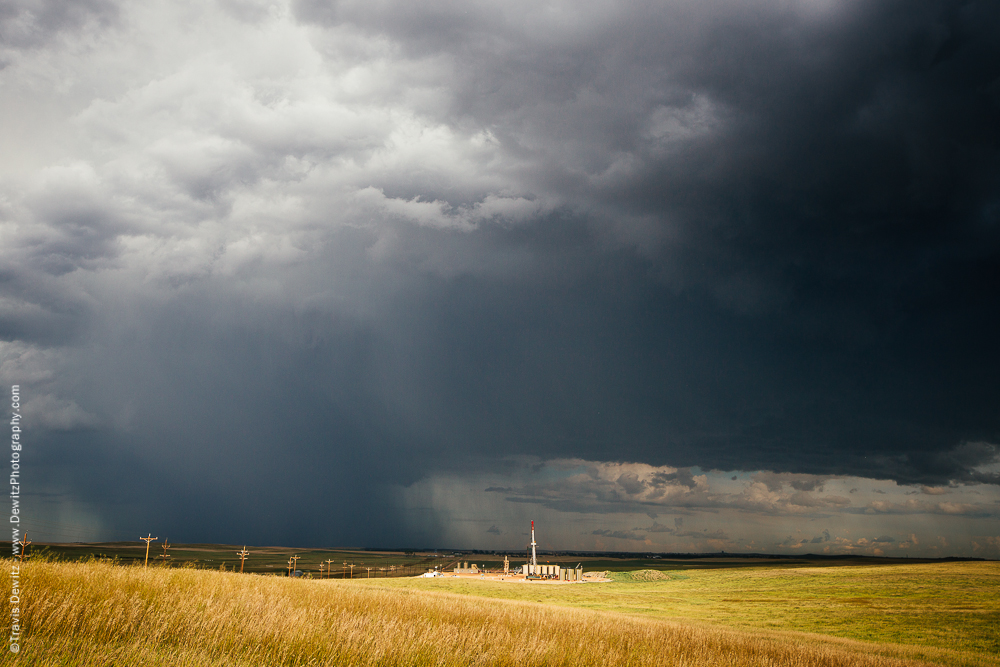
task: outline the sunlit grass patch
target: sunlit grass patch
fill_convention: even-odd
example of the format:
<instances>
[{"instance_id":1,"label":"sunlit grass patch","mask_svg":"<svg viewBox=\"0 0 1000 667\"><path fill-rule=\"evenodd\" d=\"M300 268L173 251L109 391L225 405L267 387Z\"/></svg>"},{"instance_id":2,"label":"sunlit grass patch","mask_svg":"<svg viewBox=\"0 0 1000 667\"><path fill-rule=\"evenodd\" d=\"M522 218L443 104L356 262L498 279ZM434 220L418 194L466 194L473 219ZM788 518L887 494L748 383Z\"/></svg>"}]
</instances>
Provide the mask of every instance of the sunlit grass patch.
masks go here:
<instances>
[{"instance_id":1,"label":"sunlit grass patch","mask_svg":"<svg viewBox=\"0 0 1000 667\"><path fill-rule=\"evenodd\" d=\"M633 572L610 572L613 583L560 586L511 585L441 580L384 582L386 586L418 588L516 600L523 599L557 605L618 612L654 618L675 619L752 630L804 632L872 642L931 647L966 656L969 664L1000 664L1000 562L958 562L915 565L689 570L668 580L640 581L646 575Z\"/></svg>"}]
</instances>

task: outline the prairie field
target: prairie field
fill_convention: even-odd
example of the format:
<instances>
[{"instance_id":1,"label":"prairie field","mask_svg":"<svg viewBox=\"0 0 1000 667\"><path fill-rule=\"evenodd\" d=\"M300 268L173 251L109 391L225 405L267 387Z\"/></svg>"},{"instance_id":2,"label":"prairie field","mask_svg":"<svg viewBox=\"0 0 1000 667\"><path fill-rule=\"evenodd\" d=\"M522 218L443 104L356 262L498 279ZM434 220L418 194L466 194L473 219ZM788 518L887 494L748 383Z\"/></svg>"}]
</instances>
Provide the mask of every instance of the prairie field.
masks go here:
<instances>
[{"instance_id":1,"label":"prairie field","mask_svg":"<svg viewBox=\"0 0 1000 667\"><path fill-rule=\"evenodd\" d=\"M616 572L614 583L561 585L496 583L454 579L309 580L182 568L123 566L105 562L51 562L40 560L21 567L23 632L18 655L2 650L0 664L96 666L141 665L211 666L314 665L495 665L499 666L602 665L702 667L707 665L893 667L907 665L998 665L996 585L1000 570L995 563L940 565L919 575L921 595L915 596L914 573L854 572L854 568L811 569L807 575L788 570L718 570L647 576ZM10 562L3 566L0 584L10 591ZM922 610L911 623L900 618ZM924 624L927 636L918 636L915 627ZM825 616L834 621L828 627L819 621Z\"/></svg>"},{"instance_id":2,"label":"prairie field","mask_svg":"<svg viewBox=\"0 0 1000 667\"><path fill-rule=\"evenodd\" d=\"M402 579L377 585L452 592L626 613L655 618L683 620L753 630L779 630L805 632L861 640L972 651L987 656L1000 656L1000 562L955 562L939 563L821 567L772 567L674 571L610 572L615 584L556 586L518 586L458 579Z\"/></svg>"}]
</instances>

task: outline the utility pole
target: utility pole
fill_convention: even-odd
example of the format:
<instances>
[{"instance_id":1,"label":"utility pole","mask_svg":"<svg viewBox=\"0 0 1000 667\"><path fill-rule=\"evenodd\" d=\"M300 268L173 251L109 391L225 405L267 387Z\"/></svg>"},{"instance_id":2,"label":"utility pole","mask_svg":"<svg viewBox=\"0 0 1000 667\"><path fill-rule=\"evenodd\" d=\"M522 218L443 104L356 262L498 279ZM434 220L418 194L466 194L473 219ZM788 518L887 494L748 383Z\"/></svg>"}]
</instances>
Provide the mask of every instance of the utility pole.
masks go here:
<instances>
[{"instance_id":1,"label":"utility pole","mask_svg":"<svg viewBox=\"0 0 1000 667\"><path fill-rule=\"evenodd\" d=\"M353 568L355 567L355 563L351 563L347 566L350 568L351 575L350 573L350 578L353 579Z\"/></svg>"},{"instance_id":2,"label":"utility pole","mask_svg":"<svg viewBox=\"0 0 1000 667\"><path fill-rule=\"evenodd\" d=\"M373 568L369 566L364 567L367 571L367 578L371 579L370 578L370 573Z\"/></svg>"},{"instance_id":3,"label":"utility pole","mask_svg":"<svg viewBox=\"0 0 1000 667\"><path fill-rule=\"evenodd\" d=\"M291 577L294 570L297 565L297 560L302 557L295 555L289 558L289 577Z\"/></svg>"},{"instance_id":4,"label":"utility pole","mask_svg":"<svg viewBox=\"0 0 1000 667\"><path fill-rule=\"evenodd\" d=\"M332 563L335 562L331 559L327 559L325 562L327 565L327 576L330 577L332 569Z\"/></svg>"},{"instance_id":5,"label":"utility pole","mask_svg":"<svg viewBox=\"0 0 1000 667\"><path fill-rule=\"evenodd\" d=\"M163 559L163 563L166 564L166 560L170 555L166 552L170 546L166 537L163 546L162 544L163 553L159 557Z\"/></svg>"},{"instance_id":6,"label":"utility pole","mask_svg":"<svg viewBox=\"0 0 1000 667\"><path fill-rule=\"evenodd\" d=\"M23 563L25 552L27 545L31 543L27 538L27 533L26 531L22 540L15 542L21 546L20 551L20 562Z\"/></svg>"},{"instance_id":7,"label":"utility pole","mask_svg":"<svg viewBox=\"0 0 1000 667\"><path fill-rule=\"evenodd\" d=\"M241 559L241 568L240 572L243 573L244 567L244 560L248 557L249 553L246 549L245 545L242 550L236 553Z\"/></svg>"},{"instance_id":8,"label":"utility pole","mask_svg":"<svg viewBox=\"0 0 1000 667\"><path fill-rule=\"evenodd\" d=\"M158 537L150 537L152 533L148 533L147 537L140 537L141 540L145 541L147 545L146 552L144 567L148 567L148 558L150 545L151 541L155 541L158 540Z\"/></svg>"}]
</instances>

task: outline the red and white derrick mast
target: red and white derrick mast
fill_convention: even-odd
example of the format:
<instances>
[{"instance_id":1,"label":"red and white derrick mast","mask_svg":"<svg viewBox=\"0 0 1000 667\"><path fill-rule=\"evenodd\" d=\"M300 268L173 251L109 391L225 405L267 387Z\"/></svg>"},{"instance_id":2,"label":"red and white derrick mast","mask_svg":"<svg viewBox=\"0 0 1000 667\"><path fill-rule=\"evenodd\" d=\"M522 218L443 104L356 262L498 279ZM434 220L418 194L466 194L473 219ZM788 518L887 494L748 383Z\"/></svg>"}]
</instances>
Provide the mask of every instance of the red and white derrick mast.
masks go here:
<instances>
[{"instance_id":1,"label":"red and white derrick mast","mask_svg":"<svg viewBox=\"0 0 1000 667\"><path fill-rule=\"evenodd\" d=\"M530 561L531 569L531 573L536 573L535 569L537 565L536 552L536 544L534 532L534 522L532 519L531 524L531 563Z\"/></svg>"}]
</instances>

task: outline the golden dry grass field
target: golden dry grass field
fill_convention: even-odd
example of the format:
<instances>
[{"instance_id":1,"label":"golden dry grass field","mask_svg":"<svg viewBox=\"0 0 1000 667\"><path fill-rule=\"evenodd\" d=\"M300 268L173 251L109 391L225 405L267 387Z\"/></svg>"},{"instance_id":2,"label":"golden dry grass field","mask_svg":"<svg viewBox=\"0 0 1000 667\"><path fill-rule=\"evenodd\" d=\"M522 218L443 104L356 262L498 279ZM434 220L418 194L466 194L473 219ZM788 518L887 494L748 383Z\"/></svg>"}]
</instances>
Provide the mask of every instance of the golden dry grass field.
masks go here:
<instances>
[{"instance_id":1,"label":"golden dry grass field","mask_svg":"<svg viewBox=\"0 0 1000 667\"><path fill-rule=\"evenodd\" d=\"M688 579L557 586L431 579L423 580L306 580L190 569L125 567L102 562L60 563L40 561L23 565L21 612L25 625L20 654L0 653L2 665L213 665L474 665L521 666L542 665L801 666L889 667L926 664L1000 665L995 647L996 593L984 592L962 607L954 583L969 579L989 583L1000 574L993 563L944 565L924 576L926 617L921 621L932 625L941 619L933 610L945 610L957 619L993 618L984 625L971 622L950 649L931 642L907 646L905 634L875 642L833 637L796 631L803 622L778 595L790 570L739 582L725 578L746 570L687 573ZM880 599L891 584L884 578L877 592L851 593L866 576L857 572L855 580L839 582L847 588L827 591L824 604L817 593L814 612L826 604L833 614L849 619L853 598ZM3 564L0 586L11 589L9 561ZM732 596L742 590L746 600L730 603L718 595ZM883 613L884 625L891 626L897 615ZM830 576L853 568L831 568ZM936 588L935 578L945 580L944 588Z\"/></svg>"}]
</instances>

